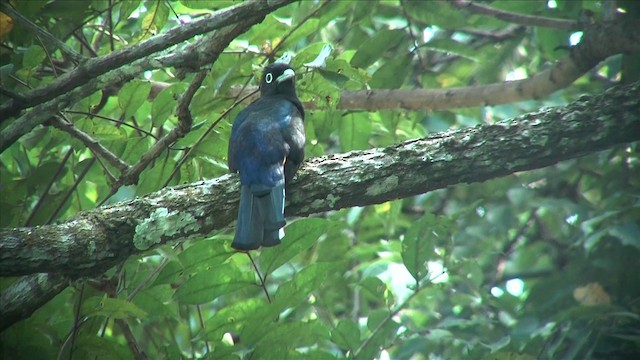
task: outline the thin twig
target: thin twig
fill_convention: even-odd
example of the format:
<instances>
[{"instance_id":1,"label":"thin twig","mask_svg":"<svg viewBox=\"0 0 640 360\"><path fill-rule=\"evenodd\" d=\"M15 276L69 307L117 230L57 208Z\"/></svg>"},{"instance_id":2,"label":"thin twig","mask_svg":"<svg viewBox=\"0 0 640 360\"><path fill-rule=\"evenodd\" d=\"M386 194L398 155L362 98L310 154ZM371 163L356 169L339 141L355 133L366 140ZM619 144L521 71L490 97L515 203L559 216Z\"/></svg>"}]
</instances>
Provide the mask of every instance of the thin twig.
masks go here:
<instances>
[{"instance_id":1,"label":"thin twig","mask_svg":"<svg viewBox=\"0 0 640 360\"><path fill-rule=\"evenodd\" d=\"M248 256L253 267L260 281L260 285L267 298L268 301L271 305L272 301L272 300L270 296L266 287L266 273L264 277L263 277L260 272L255 261L249 252L246 252L247 256Z\"/></svg>"},{"instance_id":2,"label":"thin twig","mask_svg":"<svg viewBox=\"0 0 640 360\"><path fill-rule=\"evenodd\" d=\"M119 125L128 127L138 132L154 138L156 140L160 140L157 136L150 132L137 126L115 119L105 116L91 112L78 111L72 110L66 110L63 112L71 114L82 115L89 117L93 117L104 120L119 124Z\"/></svg>"},{"instance_id":3,"label":"thin twig","mask_svg":"<svg viewBox=\"0 0 640 360\"><path fill-rule=\"evenodd\" d=\"M75 345L75 341L79 328L80 314L82 306L85 286L84 282L80 286L80 291L77 303L75 304L76 306L74 310L74 318L70 341L69 355L69 359L71 360L73 356L74 347Z\"/></svg>"},{"instance_id":4,"label":"thin twig","mask_svg":"<svg viewBox=\"0 0 640 360\"><path fill-rule=\"evenodd\" d=\"M72 123L64 120L58 116L54 116L51 121L52 125L58 129L67 133L80 141L95 154L100 156L106 160L121 172L127 171L131 166L122 160L99 142L84 132L75 127Z\"/></svg>"}]
</instances>

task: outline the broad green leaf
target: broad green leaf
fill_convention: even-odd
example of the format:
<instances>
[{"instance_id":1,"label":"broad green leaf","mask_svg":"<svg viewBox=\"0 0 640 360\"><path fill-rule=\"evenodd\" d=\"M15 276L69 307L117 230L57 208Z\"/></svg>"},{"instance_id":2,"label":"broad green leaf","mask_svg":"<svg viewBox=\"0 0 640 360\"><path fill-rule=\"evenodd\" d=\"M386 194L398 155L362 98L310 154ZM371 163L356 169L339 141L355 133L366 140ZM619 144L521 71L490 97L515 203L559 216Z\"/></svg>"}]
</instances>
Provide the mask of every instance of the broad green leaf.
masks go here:
<instances>
[{"instance_id":1,"label":"broad green leaf","mask_svg":"<svg viewBox=\"0 0 640 360\"><path fill-rule=\"evenodd\" d=\"M100 302L94 315L100 315L116 319L123 319L130 318L143 319L147 317L147 312L141 309L133 303L124 299L110 298L105 296Z\"/></svg>"},{"instance_id":2,"label":"broad green leaf","mask_svg":"<svg viewBox=\"0 0 640 360\"><path fill-rule=\"evenodd\" d=\"M386 347L392 340L395 336L396 332L400 325L395 321L390 319L389 311L385 310L377 310L370 313L367 323L367 327L371 332L370 339L358 354L357 358L362 358L367 359L376 357L379 353L381 348Z\"/></svg>"},{"instance_id":3,"label":"broad green leaf","mask_svg":"<svg viewBox=\"0 0 640 360\"><path fill-rule=\"evenodd\" d=\"M126 1L123 1L119 3L119 21L121 24L126 22L126 21L133 12L140 6L141 0L130 0Z\"/></svg>"},{"instance_id":4,"label":"broad green leaf","mask_svg":"<svg viewBox=\"0 0 640 360\"><path fill-rule=\"evenodd\" d=\"M435 25L441 28L450 29L460 28L466 25L466 17L464 12L457 9L452 6L445 1L439 0L434 1L414 1L404 2L403 6L408 13L412 16L430 25Z\"/></svg>"},{"instance_id":5,"label":"broad green leaf","mask_svg":"<svg viewBox=\"0 0 640 360\"><path fill-rule=\"evenodd\" d=\"M150 83L146 81L132 80L123 86L118 94L118 104L123 113L125 119L129 119L146 100L149 94L151 87Z\"/></svg>"},{"instance_id":6,"label":"broad green leaf","mask_svg":"<svg viewBox=\"0 0 640 360\"><path fill-rule=\"evenodd\" d=\"M278 358L282 355L276 349L280 348L285 349L291 349L310 346L321 343L329 338L329 331L320 320L310 320L308 321L284 322L276 323L272 325L270 331L264 336L259 339L255 351L266 359L273 359Z\"/></svg>"},{"instance_id":7,"label":"broad green leaf","mask_svg":"<svg viewBox=\"0 0 640 360\"><path fill-rule=\"evenodd\" d=\"M169 8L164 1L153 1L152 4L145 14L142 20L142 30L143 28L142 38L146 38L150 36L158 34L163 28L167 22L169 14Z\"/></svg>"},{"instance_id":8,"label":"broad green leaf","mask_svg":"<svg viewBox=\"0 0 640 360\"><path fill-rule=\"evenodd\" d=\"M372 124L367 113L351 113L351 114L344 116L339 119L340 122L339 135L341 151L346 152L353 150L361 150L369 148L369 142L372 130Z\"/></svg>"},{"instance_id":9,"label":"broad green leaf","mask_svg":"<svg viewBox=\"0 0 640 360\"><path fill-rule=\"evenodd\" d=\"M370 38L362 43L353 57L350 62L352 66L362 68L367 68L381 58L384 53L390 48L398 45L408 35L402 30L382 30L377 32Z\"/></svg>"},{"instance_id":10,"label":"broad green leaf","mask_svg":"<svg viewBox=\"0 0 640 360\"><path fill-rule=\"evenodd\" d=\"M293 279L282 284L276 291L274 305L281 308L298 306L310 293L318 289L324 282L327 277L334 269L334 263L313 263L295 274Z\"/></svg>"},{"instance_id":11,"label":"broad green leaf","mask_svg":"<svg viewBox=\"0 0 640 360\"><path fill-rule=\"evenodd\" d=\"M259 259L260 268L264 275L270 274L278 268L312 246L325 231L329 223L327 220L319 218L308 218L304 219L300 219L285 227L285 235L280 246L263 249Z\"/></svg>"},{"instance_id":12,"label":"broad green leaf","mask_svg":"<svg viewBox=\"0 0 640 360\"><path fill-rule=\"evenodd\" d=\"M28 47L24 54L22 63L24 68L28 69L32 69L41 64L46 56L45 52L40 45L33 45Z\"/></svg>"},{"instance_id":13,"label":"broad green leaf","mask_svg":"<svg viewBox=\"0 0 640 360\"><path fill-rule=\"evenodd\" d=\"M210 319L206 320L205 327L203 330L203 335L207 340L218 341L226 332L237 331L245 327L251 327L255 326L255 315L261 313L270 306L265 300L255 298L251 298L224 307L215 313Z\"/></svg>"},{"instance_id":14,"label":"broad green leaf","mask_svg":"<svg viewBox=\"0 0 640 360\"><path fill-rule=\"evenodd\" d=\"M402 250L401 254L404 265L417 282L421 281L428 274L427 261L435 256L434 249L436 243L432 240L436 236L432 232L438 219L428 212L422 219L411 227L407 233L402 243Z\"/></svg>"},{"instance_id":15,"label":"broad green leaf","mask_svg":"<svg viewBox=\"0 0 640 360\"><path fill-rule=\"evenodd\" d=\"M152 103L151 112L151 116L152 122L155 127L159 127L163 125L168 118L172 115L177 105L177 101L176 97L175 90L172 85L162 90L155 98Z\"/></svg>"},{"instance_id":16,"label":"broad green leaf","mask_svg":"<svg viewBox=\"0 0 640 360\"><path fill-rule=\"evenodd\" d=\"M393 89L400 88L404 82L411 70L411 58L408 54L395 59L389 60L378 69L373 75L369 84L372 88L383 89Z\"/></svg>"},{"instance_id":17,"label":"broad green leaf","mask_svg":"<svg viewBox=\"0 0 640 360\"><path fill-rule=\"evenodd\" d=\"M245 288L255 286L255 281L252 273L248 273L240 269L234 264L225 264L210 270L201 271L185 281L175 292L174 299L179 302L186 304L200 304L212 301L222 295L236 291Z\"/></svg>"},{"instance_id":18,"label":"broad green leaf","mask_svg":"<svg viewBox=\"0 0 640 360\"><path fill-rule=\"evenodd\" d=\"M332 340L337 343L337 345L344 349L348 350L352 353L360 346L361 342L360 335L360 331L358 325L350 319L346 318L340 321L336 327L332 330L331 335Z\"/></svg>"}]
</instances>

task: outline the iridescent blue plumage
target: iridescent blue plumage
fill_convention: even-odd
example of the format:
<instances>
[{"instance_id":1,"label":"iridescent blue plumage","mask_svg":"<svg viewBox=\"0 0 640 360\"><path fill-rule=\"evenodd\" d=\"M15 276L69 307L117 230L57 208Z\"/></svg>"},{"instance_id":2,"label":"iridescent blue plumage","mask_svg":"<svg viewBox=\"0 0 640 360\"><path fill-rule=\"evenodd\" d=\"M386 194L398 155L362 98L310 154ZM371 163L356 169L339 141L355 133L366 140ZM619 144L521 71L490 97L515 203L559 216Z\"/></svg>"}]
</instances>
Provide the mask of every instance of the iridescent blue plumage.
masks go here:
<instances>
[{"instance_id":1,"label":"iridescent blue plumage","mask_svg":"<svg viewBox=\"0 0 640 360\"><path fill-rule=\"evenodd\" d=\"M304 110L295 92L295 73L288 65L276 63L266 67L263 74L260 88L261 97L239 113L234 122L229 143L228 164L231 171L240 173L241 191L236 232L232 245L236 250L249 250L264 246L274 246L280 243L285 223L284 214L285 186L293 177L304 157L305 136L303 123Z\"/></svg>"}]
</instances>

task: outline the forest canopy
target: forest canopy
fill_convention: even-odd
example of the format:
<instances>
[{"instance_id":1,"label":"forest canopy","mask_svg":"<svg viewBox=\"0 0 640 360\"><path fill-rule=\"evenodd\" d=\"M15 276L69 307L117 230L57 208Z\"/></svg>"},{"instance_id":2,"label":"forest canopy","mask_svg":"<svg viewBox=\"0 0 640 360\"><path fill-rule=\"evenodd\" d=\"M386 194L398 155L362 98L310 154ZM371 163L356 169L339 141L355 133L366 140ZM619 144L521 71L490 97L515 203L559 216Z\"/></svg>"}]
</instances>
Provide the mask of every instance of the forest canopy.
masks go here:
<instances>
[{"instance_id":1,"label":"forest canopy","mask_svg":"<svg viewBox=\"0 0 640 360\"><path fill-rule=\"evenodd\" d=\"M630 359L640 353L640 170L640 3L632 1L554 0L517 1L293 0L103 0L81 1L18 0L0 3L0 342L4 359L202 359ZM227 152L233 120L256 96L263 67L276 61L287 61L296 70L297 93L305 108L306 159L288 190L286 234L281 245L243 253L231 249L238 203L238 175L228 173Z\"/></svg>"}]
</instances>

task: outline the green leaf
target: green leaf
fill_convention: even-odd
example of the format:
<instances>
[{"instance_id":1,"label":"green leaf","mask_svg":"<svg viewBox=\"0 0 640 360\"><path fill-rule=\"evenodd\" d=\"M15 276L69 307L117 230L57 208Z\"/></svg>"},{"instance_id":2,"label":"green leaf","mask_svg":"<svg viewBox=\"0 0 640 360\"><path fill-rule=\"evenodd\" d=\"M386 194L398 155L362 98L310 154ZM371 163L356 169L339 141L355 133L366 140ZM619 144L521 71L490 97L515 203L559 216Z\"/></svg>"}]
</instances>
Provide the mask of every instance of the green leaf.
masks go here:
<instances>
[{"instance_id":1,"label":"green leaf","mask_svg":"<svg viewBox=\"0 0 640 360\"><path fill-rule=\"evenodd\" d=\"M430 25L435 25L441 28L448 29L453 29L465 26L467 23L467 18L464 12L452 6L445 1L438 0L436 1L414 1L404 2L403 5L409 14L419 20Z\"/></svg>"},{"instance_id":2,"label":"green leaf","mask_svg":"<svg viewBox=\"0 0 640 360\"><path fill-rule=\"evenodd\" d=\"M155 127L159 127L163 125L168 118L172 115L175 110L177 103L175 91L174 86L169 86L161 91L152 102L151 112L151 116L152 122Z\"/></svg>"},{"instance_id":3,"label":"green leaf","mask_svg":"<svg viewBox=\"0 0 640 360\"><path fill-rule=\"evenodd\" d=\"M204 331L204 337L208 340L213 341L217 341L226 333L234 331L237 332L244 327L250 327L254 326L253 322L257 314L261 314L271 306L266 301L255 298L251 298L235 303L231 304L222 308L214 314L211 318L206 321Z\"/></svg>"},{"instance_id":4,"label":"green leaf","mask_svg":"<svg viewBox=\"0 0 640 360\"><path fill-rule=\"evenodd\" d=\"M186 280L184 284L178 288L174 296L175 300L185 304L200 304L212 301L222 295L236 291L245 288L255 286L255 280L252 273L239 269L235 264L225 264L214 269L203 271L198 273Z\"/></svg>"},{"instance_id":5,"label":"green leaf","mask_svg":"<svg viewBox=\"0 0 640 360\"><path fill-rule=\"evenodd\" d=\"M150 83L146 81L132 80L122 87L118 95L118 103L121 110L123 111L125 119L129 119L146 100L149 94L151 87Z\"/></svg>"},{"instance_id":6,"label":"green leaf","mask_svg":"<svg viewBox=\"0 0 640 360\"><path fill-rule=\"evenodd\" d=\"M353 150L358 150L367 149L370 147L369 142L372 131L372 123L369 118L368 113L352 113L344 116L340 119L339 137L340 141L341 151L345 152Z\"/></svg>"},{"instance_id":7,"label":"green leaf","mask_svg":"<svg viewBox=\"0 0 640 360\"><path fill-rule=\"evenodd\" d=\"M132 318L143 319L147 317L147 313L131 302L123 299L111 298L105 296L99 305L99 308L95 314L116 319L121 319Z\"/></svg>"},{"instance_id":8,"label":"green leaf","mask_svg":"<svg viewBox=\"0 0 640 360\"><path fill-rule=\"evenodd\" d=\"M401 252L403 263L409 272L417 282L422 280L428 274L427 261L435 256L434 250L435 242L431 239L435 236L432 232L438 219L430 213L426 213L420 221L410 227L402 243L402 250Z\"/></svg>"},{"instance_id":9,"label":"green leaf","mask_svg":"<svg viewBox=\"0 0 640 360\"><path fill-rule=\"evenodd\" d=\"M367 325L368 328L372 333L368 342L362 349L356 358L370 359L375 357L379 354L380 348L383 348L392 341L400 325L393 320L389 319L389 310L375 310L369 314Z\"/></svg>"},{"instance_id":10,"label":"green leaf","mask_svg":"<svg viewBox=\"0 0 640 360\"><path fill-rule=\"evenodd\" d=\"M288 349L311 346L320 343L329 338L329 332L322 322L317 320L301 321L273 324L270 330L263 337L259 338L255 351L266 359L276 359L282 357L281 349Z\"/></svg>"},{"instance_id":11,"label":"green leaf","mask_svg":"<svg viewBox=\"0 0 640 360\"><path fill-rule=\"evenodd\" d=\"M268 275L281 266L312 246L325 231L329 223L327 220L319 218L307 218L298 220L285 227L285 235L280 246L263 249L260 255L259 260L260 267L264 275Z\"/></svg>"},{"instance_id":12,"label":"green leaf","mask_svg":"<svg viewBox=\"0 0 640 360\"><path fill-rule=\"evenodd\" d=\"M36 67L41 64L46 57L45 53L41 46L37 45L32 45L28 47L24 54L22 63L24 68L28 69L32 69Z\"/></svg>"},{"instance_id":13,"label":"green leaf","mask_svg":"<svg viewBox=\"0 0 640 360\"><path fill-rule=\"evenodd\" d=\"M369 84L372 88L383 89L393 89L400 88L408 75L412 69L411 66L411 56L405 55L398 58L390 60L383 64L373 75Z\"/></svg>"},{"instance_id":14,"label":"green leaf","mask_svg":"<svg viewBox=\"0 0 640 360\"><path fill-rule=\"evenodd\" d=\"M403 38L407 36L403 30L382 30L377 32L371 37L362 43L351 60L350 64L355 67L366 68L374 63L389 49L403 42Z\"/></svg>"},{"instance_id":15,"label":"green leaf","mask_svg":"<svg viewBox=\"0 0 640 360\"><path fill-rule=\"evenodd\" d=\"M361 343L360 332L358 325L350 319L346 318L341 320L331 333L331 339L339 346L343 349L348 350L352 353L359 347Z\"/></svg>"},{"instance_id":16,"label":"green leaf","mask_svg":"<svg viewBox=\"0 0 640 360\"><path fill-rule=\"evenodd\" d=\"M334 263L313 263L298 272L292 280L286 282L279 287L275 295L274 306L281 308L298 306L311 292L318 289L324 282L330 273L334 271Z\"/></svg>"},{"instance_id":17,"label":"green leaf","mask_svg":"<svg viewBox=\"0 0 640 360\"><path fill-rule=\"evenodd\" d=\"M169 13L169 8L164 1L153 1L151 6L145 14L142 20L143 38L158 34L160 32L167 22L168 17Z\"/></svg>"}]
</instances>

